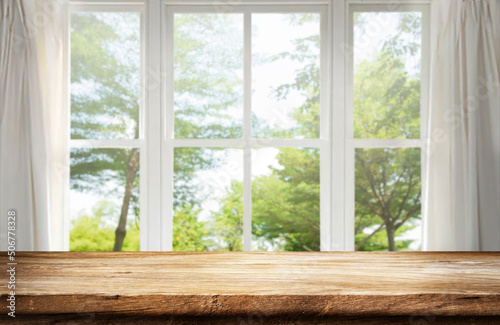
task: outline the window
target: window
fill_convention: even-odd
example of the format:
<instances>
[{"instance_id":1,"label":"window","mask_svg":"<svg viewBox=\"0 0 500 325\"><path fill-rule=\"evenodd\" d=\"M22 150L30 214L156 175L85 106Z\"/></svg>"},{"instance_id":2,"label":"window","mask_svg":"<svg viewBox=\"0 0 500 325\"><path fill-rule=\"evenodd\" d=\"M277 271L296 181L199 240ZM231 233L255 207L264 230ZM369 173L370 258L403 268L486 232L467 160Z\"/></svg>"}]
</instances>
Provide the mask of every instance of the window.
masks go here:
<instances>
[{"instance_id":1,"label":"window","mask_svg":"<svg viewBox=\"0 0 500 325\"><path fill-rule=\"evenodd\" d=\"M325 16L325 8L312 6L236 7L229 12L217 11L214 6L167 6L164 56L170 79L167 83L165 113L166 134L163 149L167 154L161 165L167 171L166 186L174 191L164 198L165 211L173 211L167 222L172 224L172 250L179 251L216 250L226 251L259 250L320 250L320 157L323 147L328 147L328 139L320 139L320 123L322 90L321 73L321 21Z\"/></svg>"},{"instance_id":2,"label":"window","mask_svg":"<svg viewBox=\"0 0 500 325\"><path fill-rule=\"evenodd\" d=\"M427 17L426 7L402 5L396 5L389 9L381 5L373 6L350 6L350 39L353 45L349 75L350 117L347 152L354 157L354 163L348 166L351 170L349 182L354 185L354 220L355 250L419 250L421 245L422 195L421 179L423 164L422 148L424 144L426 108L426 95L421 89L425 89L427 41L426 35Z\"/></svg>"},{"instance_id":3,"label":"window","mask_svg":"<svg viewBox=\"0 0 500 325\"><path fill-rule=\"evenodd\" d=\"M144 161L143 152L144 131L142 122L144 113L143 95L141 89L143 10L142 6L92 8L83 6L72 11L70 18L71 31L70 36L70 100L70 132L71 136L70 163L70 216L71 228L69 250L129 250L136 251L140 249L140 212L144 202L141 185L141 166Z\"/></svg>"},{"instance_id":4,"label":"window","mask_svg":"<svg viewBox=\"0 0 500 325\"><path fill-rule=\"evenodd\" d=\"M420 90L426 78L426 6L351 5L347 2L317 2L253 4L251 0L225 5L163 1L95 2L90 0L71 4L69 49L71 94L69 208L70 233L66 234L69 250L283 251L418 249L421 202L422 147L425 131L425 93ZM386 25L372 36L374 21Z\"/></svg>"}]
</instances>

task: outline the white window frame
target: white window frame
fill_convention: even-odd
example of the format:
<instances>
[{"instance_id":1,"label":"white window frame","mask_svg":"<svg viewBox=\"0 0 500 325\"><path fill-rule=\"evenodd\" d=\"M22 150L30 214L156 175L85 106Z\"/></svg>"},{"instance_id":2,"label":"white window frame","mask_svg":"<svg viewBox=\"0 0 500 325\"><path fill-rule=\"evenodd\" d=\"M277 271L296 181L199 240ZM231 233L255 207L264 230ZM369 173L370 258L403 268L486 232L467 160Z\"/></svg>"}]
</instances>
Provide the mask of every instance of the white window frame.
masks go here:
<instances>
[{"instance_id":1,"label":"white window frame","mask_svg":"<svg viewBox=\"0 0 500 325\"><path fill-rule=\"evenodd\" d=\"M141 214L149 215L149 206L148 202L149 196L149 176L148 171L152 169L147 166L149 153L154 151L147 140L154 138L150 127L150 113L146 108L146 99L150 97L143 86L145 83L145 67L147 66L146 53L150 52L146 48L146 0L143 1L122 1L118 4L111 1L71 1L69 5L68 32L66 43L66 51L68 66L67 76L68 92L68 101L67 105L68 109L67 134L70 136L71 115L70 98L71 85L70 87L71 73L70 69L71 63L70 39L71 23L71 14L78 12L137 12L140 16L140 81L139 120L138 124L139 130L139 137L136 139L70 139L67 157L69 162L70 151L74 148L89 149L106 149L139 148L140 170L140 183L139 202L141 209ZM148 218L140 218L140 244L141 250L147 250L148 246ZM67 214L65 219L65 223L64 246L65 250L69 250L70 221L69 208L66 208ZM67 173L68 177L65 181L69 192L69 169Z\"/></svg>"},{"instance_id":2,"label":"white window frame","mask_svg":"<svg viewBox=\"0 0 500 325\"><path fill-rule=\"evenodd\" d=\"M164 98L164 124L166 128L162 138L163 166L163 182L165 191L163 195L162 218L164 226L162 230L162 250L172 250L173 200L173 169L172 162L175 148L190 147L243 148L244 152L243 163L243 184L244 188L243 199L243 251L251 251L252 236L251 229L252 212L251 208L252 148L276 148L280 147L311 148L318 148L320 152L320 174L325 175L329 170L329 120L323 117L328 116L328 73L321 73L320 107L322 120L320 127L320 137L316 139L252 139L251 130L251 59L252 55L251 50L252 13L282 13L305 12L318 13L320 17L321 66L325 66L328 50L326 46L327 28L325 23L327 19L327 5L304 5L298 4L292 5L276 4L272 2L258 5L241 4L229 6L228 14L243 14L244 52L244 62L243 85L244 90L243 109L243 139L174 139L173 66L173 18L175 13L220 13L222 9L212 3L203 5L178 4L166 0L163 10L163 21L164 41L163 56L167 77ZM328 224L329 216L328 201L325 196L328 192L329 178L322 177L320 181L320 234L323 242L327 233L323 228Z\"/></svg>"},{"instance_id":3,"label":"white window frame","mask_svg":"<svg viewBox=\"0 0 500 325\"><path fill-rule=\"evenodd\" d=\"M427 133L429 30L430 0L269 0L220 0L129 0L111 1L91 0L81 1L71 0L69 12L139 12L141 17L141 94L139 124L140 134L139 139L123 140L70 140L70 148L140 148L140 251L172 251L173 233L173 164L174 147L211 147L244 148L244 220L243 243L245 252L251 249L251 149L257 147L314 147L320 149L320 230L322 251L354 251L354 154L356 148L422 148L422 176L425 170L424 146ZM352 85L352 56L346 54L346 44L352 44L352 22L350 18L354 9L375 10L383 7L397 11L419 10L423 13L421 138L414 140L362 140L353 138ZM234 140L216 139L173 139L173 71L172 44L173 20L168 18L174 12L219 12L224 7L228 13L243 13L245 26L244 102L243 138ZM321 36L321 112L320 139L275 139L269 140L251 139L251 74L251 12L318 12L321 16L320 30ZM64 237L65 249L69 251L69 210L65 201L67 212ZM69 35L66 41L67 63L70 62ZM66 181L69 192L69 171ZM70 73L68 64L68 85ZM69 118L66 127L70 128Z\"/></svg>"},{"instance_id":4,"label":"white window frame","mask_svg":"<svg viewBox=\"0 0 500 325\"><path fill-rule=\"evenodd\" d=\"M355 222L355 149L384 148L419 148L421 153L421 176L425 176L426 164L426 153L425 149L427 138L428 112L429 59L429 53L430 1L400 1L396 2L370 1L348 1L346 30L347 44L352 45L351 49L355 48L354 37L353 13L358 12L422 12L421 69L421 96L420 119L420 139L355 139L353 133L354 122L353 115L353 58L353 50L346 57L346 118L345 141L345 191L346 195L345 224L344 232L345 236L345 250L351 251L355 250L355 232L354 228ZM425 195L425 182L421 182L421 192ZM422 240L425 219L425 215L422 215ZM422 213L426 210L422 199Z\"/></svg>"}]
</instances>

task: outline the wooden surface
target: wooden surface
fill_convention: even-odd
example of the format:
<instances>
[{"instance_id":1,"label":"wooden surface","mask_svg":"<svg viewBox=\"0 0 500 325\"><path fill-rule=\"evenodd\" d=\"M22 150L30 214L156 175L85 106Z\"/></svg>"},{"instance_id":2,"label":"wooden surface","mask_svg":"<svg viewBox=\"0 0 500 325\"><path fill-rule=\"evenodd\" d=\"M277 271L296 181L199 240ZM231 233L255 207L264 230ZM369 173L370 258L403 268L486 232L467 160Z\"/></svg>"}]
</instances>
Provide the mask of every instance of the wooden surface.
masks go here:
<instances>
[{"instance_id":1,"label":"wooden surface","mask_svg":"<svg viewBox=\"0 0 500 325\"><path fill-rule=\"evenodd\" d=\"M151 324L156 325L264 325L293 325L297 324L306 325L385 325L389 324L394 325L455 325L460 324L483 325L496 325L500 324L498 317L459 317L429 316L384 317L341 317L325 316L321 317L301 316L292 316L286 315L267 317L243 316L217 317L197 316L199 317L176 316L156 317L134 316L108 316L91 314L87 315L62 315L40 316L18 316L15 321L0 317L0 324L27 324L31 325L36 324L106 324L147 325Z\"/></svg>"},{"instance_id":2,"label":"wooden surface","mask_svg":"<svg viewBox=\"0 0 500 325\"><path fill-rule=\"evenodd\" d=\"M339 252L269 253L154 253L18 252L16 258L16 314L22 316L77 315L81 318L108 315L124 317L241 317L247 325L247 319L265 319L275 317L356 317L360 318L383 317L402 317L407 320L431 317L487 317L495 319L500 316L500 253L343 253ZM5 302L7 291L7 272L2 272L1 299ZM1 315L7 314L4 302Z\"/></svg>"}]
</instances>

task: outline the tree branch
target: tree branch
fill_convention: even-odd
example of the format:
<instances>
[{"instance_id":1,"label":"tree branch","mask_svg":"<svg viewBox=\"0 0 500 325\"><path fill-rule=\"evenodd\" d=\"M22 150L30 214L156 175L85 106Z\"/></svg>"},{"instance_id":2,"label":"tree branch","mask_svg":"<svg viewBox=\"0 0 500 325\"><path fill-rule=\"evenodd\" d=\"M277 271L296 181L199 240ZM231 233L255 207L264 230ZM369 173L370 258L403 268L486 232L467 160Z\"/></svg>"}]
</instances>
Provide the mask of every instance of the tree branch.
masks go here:
<instances>
[{"instance_id":1,"label":"tree branch","mask_svg":"<svg viewBox=\"0 0 500 325\"><path fill-rule=\"evenodd\" d=\"M372 237L378 232L384 228L385 224L386 223L382 223L373 233L366 237L359 243L356 245L355 250L360 250L358 249L362 246Z\"/></svg>"}]
</instances>

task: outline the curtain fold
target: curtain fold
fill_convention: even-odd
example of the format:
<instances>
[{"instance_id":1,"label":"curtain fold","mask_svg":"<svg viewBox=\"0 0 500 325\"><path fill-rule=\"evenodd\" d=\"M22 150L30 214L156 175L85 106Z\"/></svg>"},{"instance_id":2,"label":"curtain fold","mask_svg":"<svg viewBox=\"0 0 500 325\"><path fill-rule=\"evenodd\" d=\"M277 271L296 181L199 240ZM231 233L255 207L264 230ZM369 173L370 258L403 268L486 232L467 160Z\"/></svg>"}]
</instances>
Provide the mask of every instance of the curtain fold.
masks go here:
<instances>
[{"instance_id":1,"label":"curtain fold","mask_svg":"<svg viewBox=\"0 0 500 325\"><path fill-rule=\"evenodd\" d=\"M65 178L63 172L68 167L67 146L64 124L58 123L68 115L64 106L66 88L64 84L64 33L67 29L64 24L67 16L67 0L38 1L34 0L1 0L0 4L1 14L0 37L0 223L0 250L7 250L7 212L12 209L16 211L16 250L64 250L63 236L49 236L58 232L64 225L64 186Z\"/></svg>"},{"instance_id":2,"label":"curtain fold","mask_svg":"<svg viewBox=\"0 0 500 325\"><path fill-rule=\"evenodd\" d=\"M429 137L426 185L427 192L425 205L424 234L424 250L474 251L479 250L495 251L500 249L500 87L498 53L500 38L498 26L499 18L497 4L494 0L437 0L433 5L431 24L431 65Z\"/></svg>"}]
</instances>

